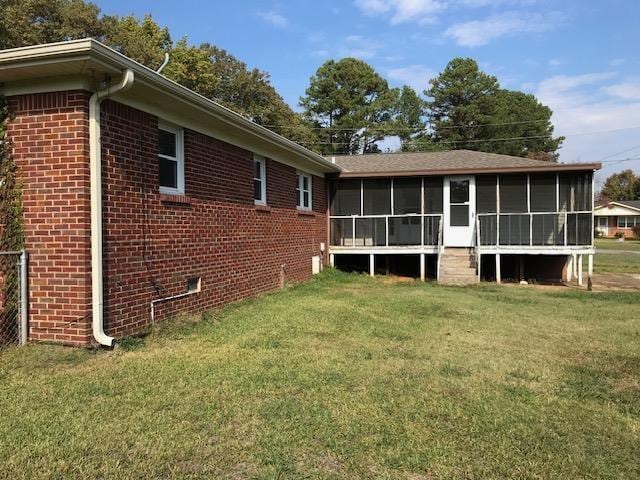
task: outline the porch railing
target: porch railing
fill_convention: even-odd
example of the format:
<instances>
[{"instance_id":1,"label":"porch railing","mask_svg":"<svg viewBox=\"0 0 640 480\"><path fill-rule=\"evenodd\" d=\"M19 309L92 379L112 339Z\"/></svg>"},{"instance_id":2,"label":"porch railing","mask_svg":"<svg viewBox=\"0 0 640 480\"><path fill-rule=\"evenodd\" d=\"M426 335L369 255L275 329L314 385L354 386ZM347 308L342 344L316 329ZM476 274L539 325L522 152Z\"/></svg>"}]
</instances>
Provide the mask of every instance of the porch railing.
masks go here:
<instances>
[{"instance_id":1,"label":"porch railing","mask_svg":"<svg viewBox=\"0 0 640 480\"><path fill-rule=\"evenodd\" d=\"M438 247L442 245L442 214L409 214L405 215L330 216L331 246L352 247L369 247L428 246Z\"/></svg>"},{"instance_id":2,"label":"porch railing","mask_svg":"<svg viewBox=\"0 0 640 480\"><path fill-rule=\"evenodd\" d=\"M477 246L481 247L486 246L592 246L593 219L591 211L581 211L579 212L547 212L484 214L477 214L476 231Z\"/></svg>"}]
</instances>

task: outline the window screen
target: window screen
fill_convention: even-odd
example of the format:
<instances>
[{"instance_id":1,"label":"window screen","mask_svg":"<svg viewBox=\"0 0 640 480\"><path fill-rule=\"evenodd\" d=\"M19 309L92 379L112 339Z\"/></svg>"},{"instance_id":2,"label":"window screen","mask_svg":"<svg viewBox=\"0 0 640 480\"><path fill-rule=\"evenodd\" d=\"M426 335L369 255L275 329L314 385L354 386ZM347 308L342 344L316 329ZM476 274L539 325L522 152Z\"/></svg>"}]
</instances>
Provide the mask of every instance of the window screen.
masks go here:
<instances>
[{"instance_id":1,"label":"window screen","mask_svg":"<svg viewBox=\"0 0 640 480\"><path fill-rule=\"evenodd\" d=\"M538 174L530 176L530 203L532 212L556 212L556 174Z\"/></svg>"},{"instance_id":2,"label":"window screen","mask_svg":"<svg viewBox=\"0 0 640 480\"><path fill-rule=\"evenodd\" d=\"M496 196L496 189L497 177L494 175L486 175L476 177L476 205L477 213L497 213Z\"/></svg>"},{"instance_id":3,"label":"window screen","mask_svg":"<svg viewBox=\"0 0 640 480\"><path fill-rule=\"evenodd\" d=\"M568 211L590 211L592 208L592 190L591 185L592 175L589 171L588 173L580 173L562 174L559 176L560 202L560 209Z\"/></svg>"},{"instance_id":4,"label":"window screen","mask_svg":"<svg viewBox=\"0 0 640 480\"><path fill-rule=\"evenodd\" d=\"M391 196L390 179L376 179L372 180L363 180L363 211L364 215L386 215L391 213Z\"/></svg>"},{"instance_id":5,"label":"window screen","mask_svg":"<svg viewBox=\"0 0 640 480\"><path fill-rule=\"evenodd\" d=\"M360 215L360 207L361 193L360 189L361 185L361 180L345 180L343 181L336 181L332 183L331 210L331 215Z\"/></svg>"},{"instance_id":6,"label":"window screen","mask_svg":"<svg viewBox=\"0 0 640 480\"><path fill-rule=\"evenodd\" d=\"M425 214L441 214L443 211L443 181L442 177L426 177L424 180L424 190Z\"/></svg>"},{"instance_id":7,"label":"window screen","mask_svg":"<svg viewBox=\"0 0 640 480\"><path fill-rule=\"evenodd\" d=\"M527 175L508 175L506 176L500 176L499 180L500 184L500 213L523 213L527 212Z\"/></svg>"},{"instance_id":8,"label":"window screen","mask_svg":"<svg viewBox=\"0 0 640 480\"><path fill-rule=\"evenodd\" d=\"M410 214L412 213L417 214L421 213L421 178L405 178L403 179L394 179L394 214L399 215Z\"/></svg>"}]
</instances>

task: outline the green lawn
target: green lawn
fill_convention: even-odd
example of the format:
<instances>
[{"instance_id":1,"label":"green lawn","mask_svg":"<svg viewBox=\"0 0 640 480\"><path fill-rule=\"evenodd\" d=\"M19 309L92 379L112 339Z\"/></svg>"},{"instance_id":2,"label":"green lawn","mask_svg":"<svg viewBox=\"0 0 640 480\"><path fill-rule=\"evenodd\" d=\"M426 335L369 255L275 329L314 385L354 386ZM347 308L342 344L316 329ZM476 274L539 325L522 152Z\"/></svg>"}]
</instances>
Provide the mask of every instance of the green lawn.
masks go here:
<instances>
[{"instance_id":1,"label":"green lawn","mask_svg":"<svg viewBox=\"0 0 640 480\"><path fill-rule=\"evenodd\" d=\"M616 250L635 251L640 252L640 241L638 240L628 239L622 242L615 239L599 238L595 240L595 245L597 249L606 250Z\"/></svg>"},{"instance_id":2,"label":"green lawn","mask_svg":"<svg viewBox=\"0 0 640 480\"><path fill-rule=\"evenodd\" d=\"M636 273L640 273L640 241L632 240L626 240L623 242L619 242L613 239L595 239L596 250L595 261L595 272ZM636 253L627 253L629 252L638 252Z\"/></svg>"},{"instance_id":3,"label":"green lawn","mask_svg":"<svg viewBox=\"0 0 640 480\"><path fill-rule=\"evenodd\" d=\"M632 313L640 303L640 293L592 293L567 289L545 290L517 286L460 288L369 278L330 271L304 285L235 305L207 315L196 325L193 318L167 324L144 340L130 340L117 352L97 352L48 346L33 346L0 352L0 477L7 478L328 478L432 479L436 478L640 478L640 324Z\"/></svg>"}]
</instances>

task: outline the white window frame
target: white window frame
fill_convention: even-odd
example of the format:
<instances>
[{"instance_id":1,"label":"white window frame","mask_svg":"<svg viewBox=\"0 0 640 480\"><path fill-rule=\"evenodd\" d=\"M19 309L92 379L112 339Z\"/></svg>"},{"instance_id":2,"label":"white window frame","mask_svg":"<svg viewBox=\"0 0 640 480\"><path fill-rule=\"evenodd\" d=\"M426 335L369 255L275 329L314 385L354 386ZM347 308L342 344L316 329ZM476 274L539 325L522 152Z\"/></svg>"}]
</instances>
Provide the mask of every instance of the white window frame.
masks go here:
<instances>
[{"instance_id":1,"label":"white window frame","mask_svg":"<svg viewBox=\"0 0 640 480\"><path fill-rule=\"evenodd\" d=\"M617 228L622 229L630 229L637 225L640 225L640 222L639 222L637 217L630 215L631 216L627 215L628 216L618 216L617 221ZM621 223L621 219L624 219L624 223L622 225Z\"/></svg>"},{"instance_id":2,"label":"white window frame","mask_svg":"<svg viewBox=\"0 0 640 480\"><path fill-rule=\"evenodd\" d=\"M158 157L177 162L177 188L168 187L159 185L159 192L163 194L174 195L184 195L185 191L184 160L184 130L181 128L172 124L162 121L158 122L158 129L175 134L176 141L176 158L158 153Z\"/></svg>"},{"instance_id":3,"label":"white window frame","mask_svg":"<svg viewBox=\"0 0 640 480\"><path fill-rule=\"evenodd\" d=\"M260 155L254 154L254 175L253 180L256 181L257 180L261 182L261 199L254 199L254 204L259 205L267 205L267 189L266 184L267 180L266 169L266 159ZM255 164L257 163L261 164L261 178L255 177Z\"/></svg>"},{"instance_id":4,"label":"white window frame","mask_svg":"<svg viewBox=\"0 0 640 480\"><path fill-rule=\"evenodd\" d=\"M313 207L312 188L312 175L302 171L297 171L297 175L296 198L297 208L301 210L306 210L310 211ZM304 192L308 192L309 206L301 205L300 202L304 202ZM308 190L304 190L304 178L308 178Z\"/></svg>"}]
</instances>

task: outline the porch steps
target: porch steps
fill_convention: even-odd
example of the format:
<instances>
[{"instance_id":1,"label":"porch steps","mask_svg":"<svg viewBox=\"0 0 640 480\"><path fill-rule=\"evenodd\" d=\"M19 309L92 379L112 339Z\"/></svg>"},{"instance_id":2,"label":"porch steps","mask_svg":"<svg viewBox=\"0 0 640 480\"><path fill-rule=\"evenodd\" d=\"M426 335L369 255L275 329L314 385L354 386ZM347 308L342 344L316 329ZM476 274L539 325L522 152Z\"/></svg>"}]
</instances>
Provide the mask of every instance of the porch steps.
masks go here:
<instances>
[{"instance_id":1,"label":"porch steps","mask_svg":"<svg viewBox=\"0 0 640 480\"><path fill-rule=\"evenodd\" d=\"M471 248L466 248L448 247L444 249L441 259L439 282L443 284L456 285L469 285L477 283L476 267L475 256Z\"/></svg>"}]
</instances>

